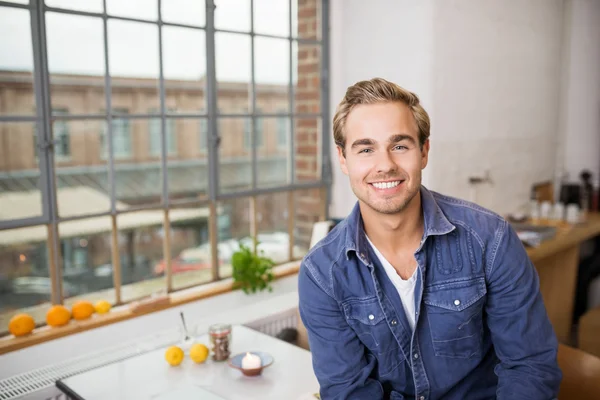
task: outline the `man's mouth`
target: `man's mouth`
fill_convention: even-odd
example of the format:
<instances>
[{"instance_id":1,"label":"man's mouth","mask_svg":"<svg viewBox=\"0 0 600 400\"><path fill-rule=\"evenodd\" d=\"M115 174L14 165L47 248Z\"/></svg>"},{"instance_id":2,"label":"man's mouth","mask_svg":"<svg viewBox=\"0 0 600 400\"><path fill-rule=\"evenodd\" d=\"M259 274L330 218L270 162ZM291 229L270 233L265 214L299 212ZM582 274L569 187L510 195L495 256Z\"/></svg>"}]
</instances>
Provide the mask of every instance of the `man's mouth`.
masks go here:
<instances>
[{"instance_id":1,"label":"man's mouth","mask_svg":"<svg viewBox=\"0 0 600 400\"><path fill-rule=\"evenodd\" d=\"M396 187L405 181L403 180L397 180L393 181L379 182L375 182L369 183L377 189L382 190L387 189L391 189Z\"/></svg>"}]
</instances>

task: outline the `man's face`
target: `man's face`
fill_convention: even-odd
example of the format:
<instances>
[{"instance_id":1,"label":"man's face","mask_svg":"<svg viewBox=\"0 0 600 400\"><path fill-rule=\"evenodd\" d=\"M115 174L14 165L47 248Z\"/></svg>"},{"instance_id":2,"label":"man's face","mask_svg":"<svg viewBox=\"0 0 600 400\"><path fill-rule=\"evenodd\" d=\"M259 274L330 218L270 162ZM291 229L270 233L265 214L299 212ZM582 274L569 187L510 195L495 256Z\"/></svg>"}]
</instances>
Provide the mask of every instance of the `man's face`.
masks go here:
<instances>
[{"instance_id":1,"label":"man's face","mask_svg":"<svg viewBox=\"0 0 600 400\"><path fill-rule=\"evenodd\" d=\"M338 146L338 154L342 171L349 176L352 189L360 202L377 212L385 214L393 214L401 212L419 192L421 184L421 171L427 165L429 146L429 140L425 143L422 150L419 145L418 134L418 127L412 113L405 104L399 102L367 105L358 105L348 115L345 125L345 156Z\"/></svg>"}]
</instances>

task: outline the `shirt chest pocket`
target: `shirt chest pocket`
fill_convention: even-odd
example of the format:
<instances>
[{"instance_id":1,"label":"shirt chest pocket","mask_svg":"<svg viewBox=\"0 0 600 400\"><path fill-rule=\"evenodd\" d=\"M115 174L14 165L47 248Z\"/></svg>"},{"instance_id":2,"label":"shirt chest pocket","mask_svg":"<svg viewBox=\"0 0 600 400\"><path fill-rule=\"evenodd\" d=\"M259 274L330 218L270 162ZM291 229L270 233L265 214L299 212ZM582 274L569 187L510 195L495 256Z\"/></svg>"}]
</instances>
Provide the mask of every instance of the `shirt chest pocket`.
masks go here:
<instances>
[{"instance_id":1,"label":"shirt chest pocket","mask_svg":"<svg viewBox=\"0 0 600 400\"><path fill-rule=\"evenodd\" d=\"M483 311L485 296L487 292L484 278L438 284L425 288L424 299L435 355L441 357L468 358L481 355L483 341Z\"/></svg>"},{"instance_id":2,"label":"shirt chest pocket","mask_svg":"<svg viewBox=\"0 0 600 400\"><path fill-rule=\"evenodd\" d=\"M380 376L384 376L390 373L398 367L404 360L403 354L394 336L389 327L377 298L373 297L368 299L350 300L343 304L343 310L348 323L356 333L359 339L378 360L378 371Z\"/></svg>"}]
</instances>

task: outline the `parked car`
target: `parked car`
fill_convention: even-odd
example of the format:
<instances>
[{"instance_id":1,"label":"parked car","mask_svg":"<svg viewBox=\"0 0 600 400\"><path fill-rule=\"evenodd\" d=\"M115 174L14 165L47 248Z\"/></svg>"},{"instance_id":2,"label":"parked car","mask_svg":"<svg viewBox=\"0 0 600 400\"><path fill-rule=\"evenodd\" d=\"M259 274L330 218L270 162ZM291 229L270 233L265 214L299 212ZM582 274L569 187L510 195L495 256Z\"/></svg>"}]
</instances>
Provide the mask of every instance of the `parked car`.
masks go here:
<instances>
[{"instance_id":1,"label":"parked car","mask_svg":"<svg viewBox=\"0 0 600 400\"><path fill-rule=\"evenodd\" d=\"M51 300L52 284L50 278L41 276L25 276L8 280L7 290L3 291L0 295L0 300L1 308L10 308L14 307L21 308L28 307L47 302ZM79 294L77 288L64 280L62 284L64 296L69 297Z\"/></svg>"},{"instance_id":2,"label":"parked car","mask_svg":"<svg viewBox=\"0 0 600 400\"><path fill-rule=\"evenodd\" d=\"M211 254L210 243L206 243L196 247L183 250L178 256L171 260L171 267L172 273L205 269L211 268ZM285 232L275 232L273 233L264 233L258 234L257 238L259 242L257 249L258 253L270 258L277 264L288 261L289 243L289 235ZM248 247L253 247L252 237L245 237L239 240L233 239L228 239L217 244L219 261L223 264L229 264L234 253L240 248L240 243ZM154 274L159 275L164 274L167 267L163 259L154 267ZM305 251L300 246L294 246L294 258L299 258L303 256Z\"/></svg>"}]
</instances>

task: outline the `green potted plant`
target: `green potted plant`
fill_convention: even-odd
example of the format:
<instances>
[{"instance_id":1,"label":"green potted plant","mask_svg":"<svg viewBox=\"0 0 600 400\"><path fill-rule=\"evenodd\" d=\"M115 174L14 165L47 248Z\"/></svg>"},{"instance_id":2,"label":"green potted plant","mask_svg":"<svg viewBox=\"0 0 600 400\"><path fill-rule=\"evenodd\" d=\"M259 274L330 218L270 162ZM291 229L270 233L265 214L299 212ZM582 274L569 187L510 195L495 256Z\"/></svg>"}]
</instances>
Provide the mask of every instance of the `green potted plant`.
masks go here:
<instances>
[{"instance_id":1,"label":"green potted plant","mask_svg":"<svg viewBox=\"0 0 600 400\"><path fill-rule=\"evenodd\" d=\"M236 285L241 288L247 294L254 293L265 290L272 291L272 287L269 283L275 278L271 270L274 265L274 261L267 257L258 254L248 247L240 243L240 248L232 256L231 262L232 264L232 277ZM255 246L258 247L258 242Z\"/></svg>"}]
</instances>

